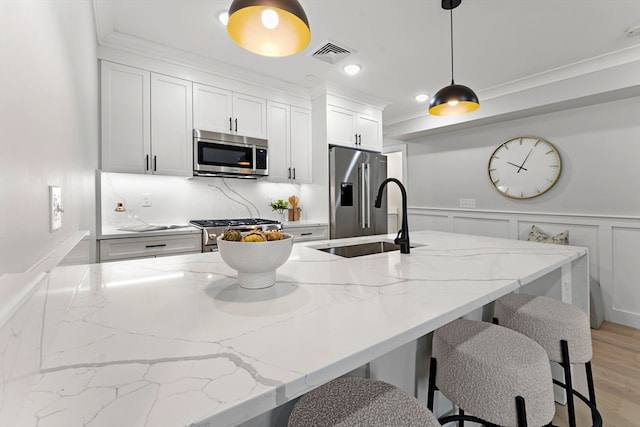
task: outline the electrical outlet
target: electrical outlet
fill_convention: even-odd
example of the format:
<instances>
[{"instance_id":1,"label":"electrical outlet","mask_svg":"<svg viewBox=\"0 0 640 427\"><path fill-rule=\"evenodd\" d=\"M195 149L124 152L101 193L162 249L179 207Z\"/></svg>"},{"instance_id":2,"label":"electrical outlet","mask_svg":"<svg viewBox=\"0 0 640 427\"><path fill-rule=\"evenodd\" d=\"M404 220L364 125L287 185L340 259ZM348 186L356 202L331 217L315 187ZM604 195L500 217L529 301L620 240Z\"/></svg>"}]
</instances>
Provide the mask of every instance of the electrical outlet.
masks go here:
<instances>
[{"instance_id":1,"label":"electrical outlet","mask_svg":"<svg viewBox=\"0 0 640 427\"><path fill-rule=\"evenodd\" d=\"M459 200L459 207L462 208L476 208L476 199L474 198L462 198L460 199Z\"/></svg>"},{"instance_id":2,"label":"electrical outlet","mask_svg":"<svg viewBox=\"0 0 640 427\"><path fill-rule=\"evenodd\" d=\"M149 193L142 193L142 207L150 207L152 206L151 201L151 194Z\"/></svg>"},{"instance_id":3,"label":"electrical outlet","mask_svg":"<svg viewBox=\"0 0 640 427\"><path fill-rule=\"evenodd\" d=\"M57 186L49 186L49 200L50 232L53 232L61 228L62 224L62 213L64 212L61 206L61 187Z\"/></svg>"}]
</instances>

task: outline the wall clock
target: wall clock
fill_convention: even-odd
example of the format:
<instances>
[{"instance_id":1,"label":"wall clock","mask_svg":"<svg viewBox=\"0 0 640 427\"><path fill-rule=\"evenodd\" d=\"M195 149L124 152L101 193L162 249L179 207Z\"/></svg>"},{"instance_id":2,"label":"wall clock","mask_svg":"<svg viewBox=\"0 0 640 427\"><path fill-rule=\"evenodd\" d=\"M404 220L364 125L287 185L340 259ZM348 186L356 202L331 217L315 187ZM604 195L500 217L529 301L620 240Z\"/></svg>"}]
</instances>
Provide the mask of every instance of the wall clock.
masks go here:
<instances>
[{"instance_id":1,"label":"wall clock","mask_svg":"<svg viewBox=\"0 0 640 427\"><path fill-rule=\"evenodd\" d=\"M551 143L541 138L528 136L522 136L509 139L496 148L489 159L488 172L490 180L498 192L507 197L518 199L529 199L540 195L552 188L557 181L561 171L561 161L559 153Z\"/></svg>"}]
</instances>

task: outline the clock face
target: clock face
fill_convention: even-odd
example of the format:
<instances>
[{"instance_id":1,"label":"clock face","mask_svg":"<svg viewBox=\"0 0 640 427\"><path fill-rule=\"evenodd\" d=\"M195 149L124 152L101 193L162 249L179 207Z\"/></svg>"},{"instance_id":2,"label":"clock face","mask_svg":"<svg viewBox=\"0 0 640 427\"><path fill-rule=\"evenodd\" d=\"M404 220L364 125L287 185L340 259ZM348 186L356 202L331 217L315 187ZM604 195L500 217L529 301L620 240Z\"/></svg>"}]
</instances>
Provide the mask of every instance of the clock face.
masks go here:
<instances>
[{"instance_id":1,"label":"clock face","mask_svg":"<svg viewBox=\"0 0 640 427\"><path fill-rule=\"evenodd\" d=\"M498 146L489 159L488 169L489 177L498 192L508 197L520 199L532 198L540 195L547 191L556 183L561 171L561 162L559 154L552 144L543 139L535 137L517 137L509 140Z\"/></svg>"}]
</instances>

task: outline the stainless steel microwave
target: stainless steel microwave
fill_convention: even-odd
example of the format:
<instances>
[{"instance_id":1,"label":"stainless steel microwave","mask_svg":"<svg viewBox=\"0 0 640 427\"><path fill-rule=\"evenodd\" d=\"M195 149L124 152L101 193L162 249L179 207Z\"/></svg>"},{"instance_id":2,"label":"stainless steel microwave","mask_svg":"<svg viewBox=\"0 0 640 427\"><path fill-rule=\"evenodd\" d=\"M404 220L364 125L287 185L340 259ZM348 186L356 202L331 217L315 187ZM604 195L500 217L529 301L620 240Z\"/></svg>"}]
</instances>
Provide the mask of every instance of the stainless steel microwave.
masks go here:
<instances>
[{"instance_id":1,"label":"stainless steel microwave","mask_svg":"<svg viewBox=\"0 0 640 427\"><path fill-rule=\"evenodd\" d=\"M267 140L223 133L193 130L193 176L212 176L246 178L255 178L268 175L268 144Z\"/></svg>"}]
</instances>

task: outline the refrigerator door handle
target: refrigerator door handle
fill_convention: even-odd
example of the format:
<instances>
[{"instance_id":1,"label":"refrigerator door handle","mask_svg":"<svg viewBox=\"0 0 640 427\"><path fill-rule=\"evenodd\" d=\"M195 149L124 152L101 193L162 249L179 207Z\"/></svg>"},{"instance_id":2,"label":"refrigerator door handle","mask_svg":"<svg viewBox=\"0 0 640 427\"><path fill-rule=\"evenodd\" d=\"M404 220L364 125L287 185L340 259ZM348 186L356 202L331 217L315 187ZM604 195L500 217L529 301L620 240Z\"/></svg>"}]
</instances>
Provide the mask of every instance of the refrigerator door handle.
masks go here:
<instances>
[{"instance_id":1,"label":"refrigerator door handle","mask_svg":"<svg viewBox=\"0 0 640 427\"><path fill-rule=\"evenodd\" d=\"M361 205L360 209L361 215L361 228L370 228L371 216L370 189L370 168L368 163L363 163L360 170L361 174Z\"/></svg>"}]
</instances>

